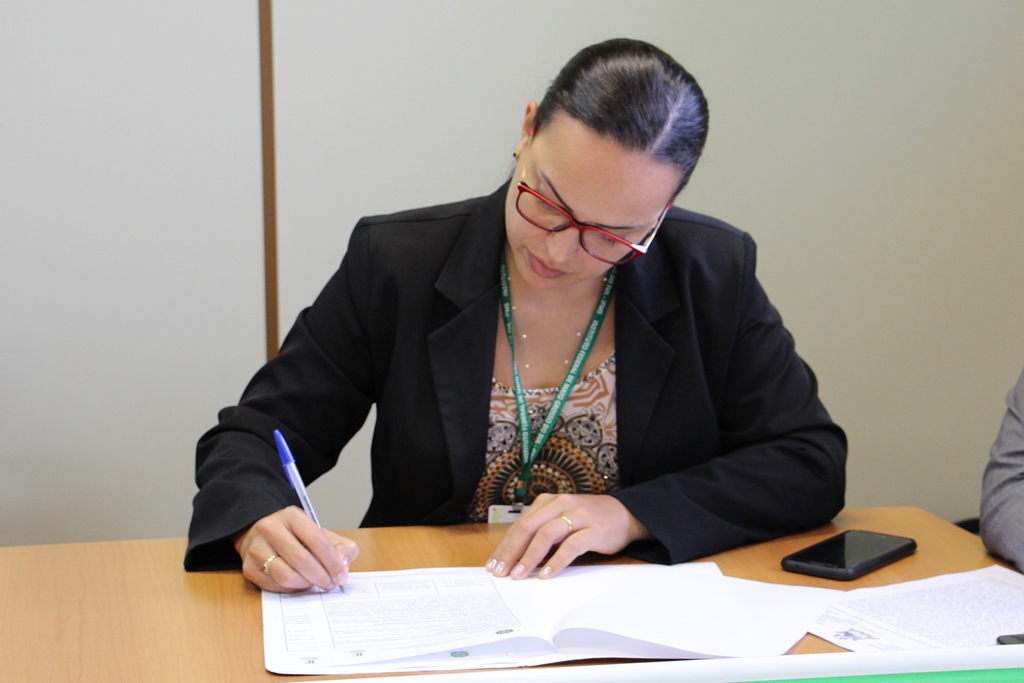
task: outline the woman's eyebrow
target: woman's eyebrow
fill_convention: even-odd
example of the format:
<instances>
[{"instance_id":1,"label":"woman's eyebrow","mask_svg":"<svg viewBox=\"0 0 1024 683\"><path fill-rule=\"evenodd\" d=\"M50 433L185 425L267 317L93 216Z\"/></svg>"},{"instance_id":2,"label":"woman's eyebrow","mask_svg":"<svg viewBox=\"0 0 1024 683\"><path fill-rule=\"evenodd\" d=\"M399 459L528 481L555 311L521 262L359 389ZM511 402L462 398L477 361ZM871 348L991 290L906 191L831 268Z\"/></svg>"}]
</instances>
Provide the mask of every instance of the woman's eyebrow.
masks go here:
<instances>
[{"instance_id":1,"label":"woman's eyebrow","mask_svg":"<svg viewBox=\"0 0 1024 683\"><path fill-rule=\"evenodd\" d=\"M560 203L563 209L567 211L578 222L584 225L596 227L606 230L642 230L646 226L610 226L598 223L584 223L577 219L574 212L560 195L551 181L541 169L537 167L537 172L543 184L547 185L556 198Z\"/></svg>"},{"instance_id":2,"label":"woman's eyebrow","mask_svg":"<svg viewBox=\"0 0 1024 683\"><path fill-rule=\"evenodd\" d=\"M552 182L542 170L538 168L537 172L543 184L547 185L547 186L559 201L563 208L575 217L574 213L565 200L560 195Z\"/></svg>"}]
</instances>

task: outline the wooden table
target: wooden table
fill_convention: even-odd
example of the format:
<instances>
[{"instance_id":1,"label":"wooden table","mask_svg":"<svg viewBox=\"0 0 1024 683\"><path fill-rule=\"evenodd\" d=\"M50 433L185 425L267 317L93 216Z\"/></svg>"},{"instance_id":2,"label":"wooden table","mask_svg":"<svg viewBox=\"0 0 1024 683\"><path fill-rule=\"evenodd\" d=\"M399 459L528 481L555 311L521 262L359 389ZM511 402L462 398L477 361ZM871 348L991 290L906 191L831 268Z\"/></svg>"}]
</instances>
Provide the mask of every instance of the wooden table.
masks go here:
<instances>
[{"instance_id":1,"label":"wooden table","mask_svg":"<svg viewBox=\"0 0 1024 683\"><path fill-rule=\"evenodd\" d=\"M264 671L260 593L236 571L187 573L182 570L185 539L147 540L0 548L0 619L0 670L3 680L34 683L38 681L159 681L206 682L319 680L338 677L278 676ZM977 537L944 520L913 507L846 509L830 524L813 531L712 556L726 575L776 583L847 588L882 585L995 565ZM340 532L358 541L361 555L352 569L361 571L437 566L482 566L501 538L504 529L482 525L364 529ZM841 583L783 572L779 566L782 556L847 528L879 531L913 537L919 542L916 554L852 582ZM830 652L839 648L808 634L791 651L795 653ZM602 562L631 562L625 558L598 559Z\"/></svg>"}]
</instances>

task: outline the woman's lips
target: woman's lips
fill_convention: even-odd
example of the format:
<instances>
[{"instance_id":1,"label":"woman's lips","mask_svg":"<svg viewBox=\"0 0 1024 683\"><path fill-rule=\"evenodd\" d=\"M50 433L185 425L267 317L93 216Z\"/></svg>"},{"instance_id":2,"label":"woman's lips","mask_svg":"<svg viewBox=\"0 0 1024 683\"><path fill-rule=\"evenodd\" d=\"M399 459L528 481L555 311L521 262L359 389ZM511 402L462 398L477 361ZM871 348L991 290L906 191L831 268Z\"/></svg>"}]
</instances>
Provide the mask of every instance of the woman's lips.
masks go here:
<instances>
[{"instance_id":1,"label":"woman's lips","mask_svg":"<svg viewBox=\"0 0 1024 683\"><path fill-rule=\"evenodd\" d=\"M555 279L566 275L565 272L548 266L531 253L528 254L530 267L538 276L547 279Z\"/></svg>"}]
</instances>

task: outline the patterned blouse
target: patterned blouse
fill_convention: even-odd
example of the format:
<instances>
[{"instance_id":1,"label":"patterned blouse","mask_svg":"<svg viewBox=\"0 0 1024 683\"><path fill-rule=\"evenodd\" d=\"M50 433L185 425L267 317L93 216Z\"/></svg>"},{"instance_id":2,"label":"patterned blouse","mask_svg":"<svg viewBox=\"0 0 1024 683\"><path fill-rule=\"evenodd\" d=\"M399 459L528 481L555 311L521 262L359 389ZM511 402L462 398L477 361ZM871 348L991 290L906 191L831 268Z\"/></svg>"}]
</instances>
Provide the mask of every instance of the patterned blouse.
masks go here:
<instances>
[{"instance_id":1,"label":"patterned blouse","mask_svg":"<svg viewBox=\"0 0 1024 683\"><path fill-rule=\"evenodd\" d=\"M618 471L615 384L615 357L613 353L603 364L577 382L566 401L560 416L534 464L525 503L529 504L541 493L604 494L620 488ZM468 512L467 521L476 522L487 521L489 505L515 503L514 491L521 469L520 442L514 391L492 379L486 465ZM532 435L536 434L557 391L553 389L526 390L525 396L530 415Z\"/></svg>"}]
</instances>

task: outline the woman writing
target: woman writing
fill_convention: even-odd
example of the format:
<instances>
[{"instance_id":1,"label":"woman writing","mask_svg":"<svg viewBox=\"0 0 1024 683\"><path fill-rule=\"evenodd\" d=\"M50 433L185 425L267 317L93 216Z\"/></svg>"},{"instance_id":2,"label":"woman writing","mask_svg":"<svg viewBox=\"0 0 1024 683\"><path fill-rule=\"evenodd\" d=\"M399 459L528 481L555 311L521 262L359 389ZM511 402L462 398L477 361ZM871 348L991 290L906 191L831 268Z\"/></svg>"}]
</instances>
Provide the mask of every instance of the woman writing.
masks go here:
<instances>
[{"instance_id":1,"label":"woman writing","mask_svg":"<svg viewBox=\"0 0 1024 683\"><path fill-rule=\"evenodd\" d=\"M814 375L795 353L793 342L755 277L755 247L749 236L713 219L671 207L700 157L707 131L707 104L695 80L667 54L642 41L612 40L584 49L563 68L541 103L526 106L512 181L489 197L360 221L340 268L311 307L300 315L278 355L255 375L238 406L221 411L219 424L199 440L196 495L186 569L238 567L262 589L286 591L343 584L358 550L352 541L320 529L298 509L274 449L272 431L283 431L307 482L330 469L373 405L378 409L371 454L374 492L363 526L478 522L520 503L528 506L486 565L497 576L550 578L584 552L627 553L653 561L679 562L824 523L843 507L846 440L818 400Z\"/></svg>"}]
</instances>

